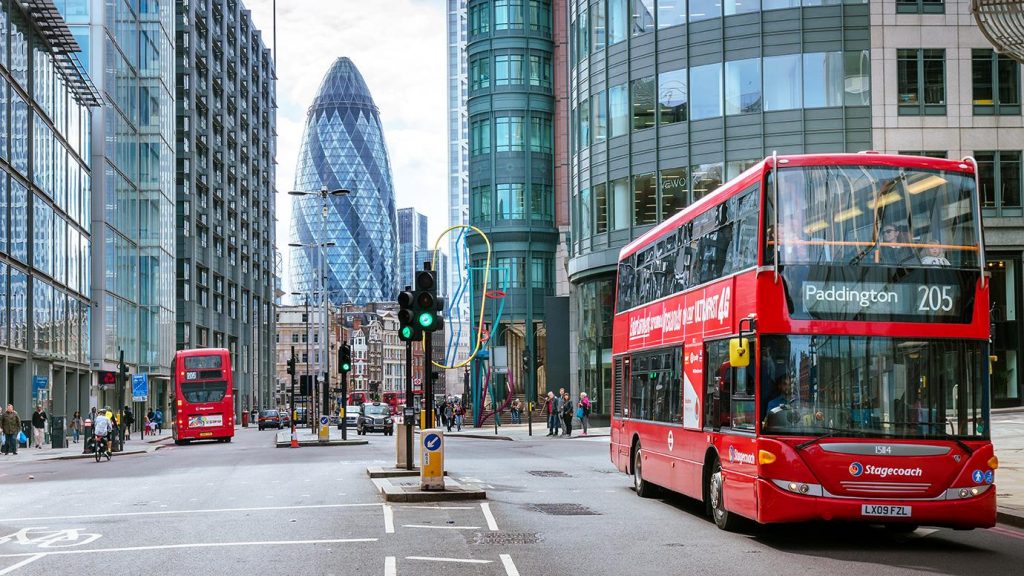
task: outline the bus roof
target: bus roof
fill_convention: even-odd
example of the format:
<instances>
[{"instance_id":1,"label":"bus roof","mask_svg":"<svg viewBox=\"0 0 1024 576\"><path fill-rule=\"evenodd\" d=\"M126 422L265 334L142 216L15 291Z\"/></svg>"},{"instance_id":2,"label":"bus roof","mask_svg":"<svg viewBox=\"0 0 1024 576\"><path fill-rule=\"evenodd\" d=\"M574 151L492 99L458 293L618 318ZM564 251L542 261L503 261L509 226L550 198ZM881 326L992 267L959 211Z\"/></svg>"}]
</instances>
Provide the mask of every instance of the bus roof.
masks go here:
<instances>
[{"instance_id":1,"label":"bus roof","mask_svg":"<svg viewBox=\"0 0 1024 576\"><path fill-rule=\"evenodd\" d=\"M788 167L831 165L863 165L893 167L901 167L974 173L974 165L966 160L956 160L919 156L885 154L869 151L856 153L777 155L779 164ZM752 166L736 177L724 183L713 191L657 225L622 248L619 254L619 261L656 241L669 231L703 213L707 207L716 205L756 181L760 181L772 158L769 156Z\"/></svg>"},{"instance_id":2,"label":"bus roof","mask_svg":"<svg viewBox=\"0 0 1024 576\"><path fill-rule=\"evenodd\" d=\"M179 350L175 352L175 357L192 356L206 356L228 354L228 350L224 348L200 348L196 349Z\"/></svg>"}]
</instances>

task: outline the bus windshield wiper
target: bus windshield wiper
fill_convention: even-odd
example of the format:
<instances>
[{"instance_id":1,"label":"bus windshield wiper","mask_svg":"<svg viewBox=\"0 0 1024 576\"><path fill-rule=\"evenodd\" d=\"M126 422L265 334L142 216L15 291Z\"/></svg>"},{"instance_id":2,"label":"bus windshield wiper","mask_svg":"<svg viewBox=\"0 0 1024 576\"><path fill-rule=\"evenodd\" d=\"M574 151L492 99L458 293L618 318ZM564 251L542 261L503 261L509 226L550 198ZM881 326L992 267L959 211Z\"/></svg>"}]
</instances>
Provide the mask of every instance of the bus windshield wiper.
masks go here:
<instances>
[{"instance_id":1,"label":"bus windshield wiper","mask_svg":"<svg viewBox=\"0 0 1024 576\"><path fill-rule=\"evenodd\" d=\"M857 432L853 430L839 428L829 427L826 432L796 446L796 450L801 450L825 438L834 436L838 433L856 434Z\"/></svg>"}]
</instances>

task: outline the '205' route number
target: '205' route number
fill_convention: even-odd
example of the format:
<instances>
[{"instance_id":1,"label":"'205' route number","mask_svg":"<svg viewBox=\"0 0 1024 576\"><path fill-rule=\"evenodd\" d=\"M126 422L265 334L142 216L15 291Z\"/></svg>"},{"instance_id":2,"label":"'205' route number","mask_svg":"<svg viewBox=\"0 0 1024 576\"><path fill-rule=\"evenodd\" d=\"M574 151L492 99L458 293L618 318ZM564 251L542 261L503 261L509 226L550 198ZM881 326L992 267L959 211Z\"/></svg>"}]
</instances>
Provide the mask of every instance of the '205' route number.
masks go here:
<instances>
[{"instance_id":1,"label":"'205' route number","mask_svg":"<svg viewBox=\"0 0 1024 576\"><path fill-rule=\"evenodd\" d=\"M951 312L954 306L953 291L953 286L918 286L918 293L919 299L918 312Z\"/></svg>"}]
</instances>

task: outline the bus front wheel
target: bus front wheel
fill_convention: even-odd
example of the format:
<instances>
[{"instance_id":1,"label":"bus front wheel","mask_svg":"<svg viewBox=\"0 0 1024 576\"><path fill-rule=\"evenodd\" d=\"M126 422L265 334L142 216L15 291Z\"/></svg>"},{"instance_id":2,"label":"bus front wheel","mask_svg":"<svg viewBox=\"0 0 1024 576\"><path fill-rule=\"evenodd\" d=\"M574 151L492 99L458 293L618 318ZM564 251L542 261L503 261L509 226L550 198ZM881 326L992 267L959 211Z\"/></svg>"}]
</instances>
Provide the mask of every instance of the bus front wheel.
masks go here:
<instances>
[{"instance_id":1,"label":"bus front wheel","mask_svg":"<svg viewBox=\"0 0 1024 576\"><path fill-rule=\"evenodd\" d=\"M640 445L638 444L634 453L633 476L635 491L638 496L644 498L648 498L652 496L654 491L654 486L643 478L642 473L642 450Z\"/></svg>"},{"instance_id":2,"label":"bus front wheel","mask_svg":"<svg viewBox=\"0 0 1024 576\"><path fill-rule=\"evenodd\" d=\"M724 485L722 468L719 460L715 459L711 474L708 479L708 483L707 492L709 500L709 507L713 519L718 528L728 531L733 531L737 529L740 521L738 516L726 510L724 503Z\"/></svg>"}]
</instances>

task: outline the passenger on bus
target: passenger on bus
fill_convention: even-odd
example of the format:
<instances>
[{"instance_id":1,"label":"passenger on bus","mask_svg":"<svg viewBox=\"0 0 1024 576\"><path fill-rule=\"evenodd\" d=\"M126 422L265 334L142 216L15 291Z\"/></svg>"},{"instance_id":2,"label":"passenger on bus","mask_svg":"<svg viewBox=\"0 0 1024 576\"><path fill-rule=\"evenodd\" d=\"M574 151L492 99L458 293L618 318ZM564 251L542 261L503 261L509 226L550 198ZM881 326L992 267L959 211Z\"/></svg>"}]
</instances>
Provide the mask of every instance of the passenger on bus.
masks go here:
<instances>
[{"instance_id":1,"label":"passenger on bus","mask_svg":"<svg viewBox=\"0 0 1024 576\"><path fill-rule=\"evenodd\" d=\"M903 266L915 265L920 262L912 249L905 245L909 242L906 232L893 224L884 224L879 232L878 263Z\"/></svg>"},{"instance_id":2,"label":"passenger on bus","mask_svg":"<svg viewBox=\"0 0 1024 576\"><path fill-rule=\"evenodd\" d=\"M922 251L922 255L920 259L921 264L929 266L950 266L949 260L944 257L943 249L942 248L937 240L930 240Z\"/></svg>"}]
</instances>

